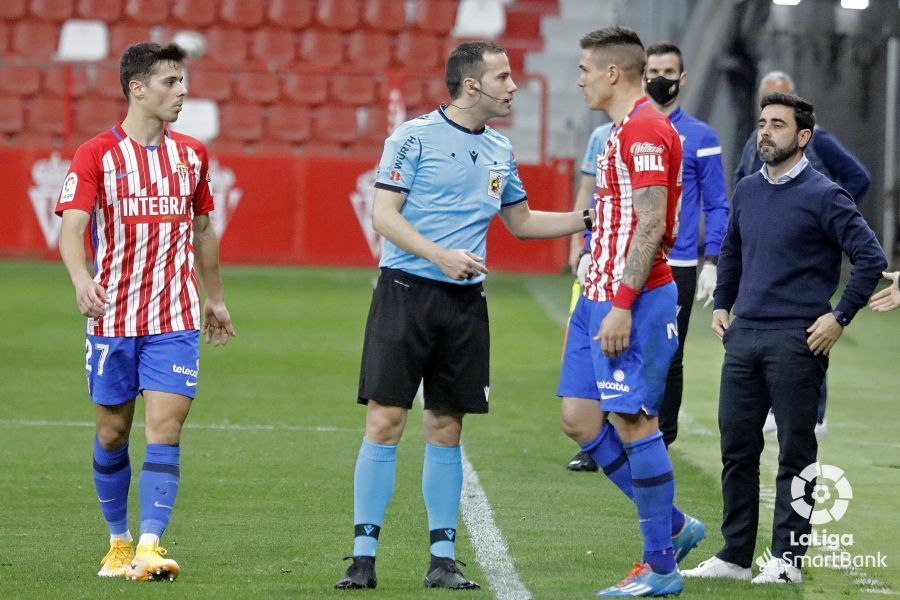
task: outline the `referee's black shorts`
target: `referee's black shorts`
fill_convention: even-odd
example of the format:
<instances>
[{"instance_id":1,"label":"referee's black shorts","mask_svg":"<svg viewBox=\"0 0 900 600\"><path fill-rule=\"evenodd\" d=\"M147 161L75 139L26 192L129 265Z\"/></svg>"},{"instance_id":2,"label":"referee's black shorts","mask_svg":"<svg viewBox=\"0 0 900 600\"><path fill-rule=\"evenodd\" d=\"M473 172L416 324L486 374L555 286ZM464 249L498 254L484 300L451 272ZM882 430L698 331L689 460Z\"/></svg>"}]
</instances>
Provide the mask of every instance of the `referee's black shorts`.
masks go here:
<instances>
[{"instance_id":1,"label":"referee's black shorts","mask_svg":"<svg viewBox=\"0 0 900 600\"><path fill-rule=\"evenodd\" d=\"M366 326L357 402L365 404L370 400L386 405L411 408L420 382L424 379L424 404L426 409L442 412L461 413L488 413L490 337L486 297L481 284L460 285L426 279L398 270L383 268L374 291Z\"/></svg>"}]
</instances>

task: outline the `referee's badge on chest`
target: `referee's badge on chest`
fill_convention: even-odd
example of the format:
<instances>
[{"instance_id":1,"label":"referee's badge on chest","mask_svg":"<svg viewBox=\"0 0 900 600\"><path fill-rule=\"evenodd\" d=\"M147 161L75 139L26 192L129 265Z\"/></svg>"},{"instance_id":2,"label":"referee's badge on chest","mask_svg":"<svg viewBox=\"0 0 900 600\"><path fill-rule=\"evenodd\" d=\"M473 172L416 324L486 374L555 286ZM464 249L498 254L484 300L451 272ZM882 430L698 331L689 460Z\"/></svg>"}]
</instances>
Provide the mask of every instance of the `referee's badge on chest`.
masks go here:
<instances>
[{"instance_id":1,"label":"referee's badge on chest","mask_svg":"<svg viewBox=\"0 0 900 600\"><path fill-rule=\"evenodd\" d=\"M499 172L491 170L489 173L488 187L487 192L489 196L496 199L500 199L502 187L503 175Z\"/></svg>"}]
</instances>

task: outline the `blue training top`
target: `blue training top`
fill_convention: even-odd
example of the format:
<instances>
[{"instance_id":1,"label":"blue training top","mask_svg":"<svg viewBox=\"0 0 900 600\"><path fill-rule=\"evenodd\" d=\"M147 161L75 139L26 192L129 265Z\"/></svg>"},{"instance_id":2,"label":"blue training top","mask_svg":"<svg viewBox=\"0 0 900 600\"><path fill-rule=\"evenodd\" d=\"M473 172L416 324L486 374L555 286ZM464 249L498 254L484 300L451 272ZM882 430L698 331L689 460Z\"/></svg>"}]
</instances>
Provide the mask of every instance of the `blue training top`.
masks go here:
<instances>
[{"instance_id":1,"label":"blue training top","mask_svg":"<svg viewBox=\"0 0 900 600\"><path fill-rule=\"evenodd\" d=\"M478 131L471 131L451 121L442 108L404 123L386 140L374 187L407 195L399 213L424 237L446 249L464 249L482 257L486 257L486 237L489 223L502 207L524 202L526 197L509 140L488 126ZM397 269L425 278L462 285L479 283L486 277L482 274L465 281L453 280L445 275L438 266L424 258L408 253L385 238L380 263L381 267Z\"/></svg>"}]
</instances>

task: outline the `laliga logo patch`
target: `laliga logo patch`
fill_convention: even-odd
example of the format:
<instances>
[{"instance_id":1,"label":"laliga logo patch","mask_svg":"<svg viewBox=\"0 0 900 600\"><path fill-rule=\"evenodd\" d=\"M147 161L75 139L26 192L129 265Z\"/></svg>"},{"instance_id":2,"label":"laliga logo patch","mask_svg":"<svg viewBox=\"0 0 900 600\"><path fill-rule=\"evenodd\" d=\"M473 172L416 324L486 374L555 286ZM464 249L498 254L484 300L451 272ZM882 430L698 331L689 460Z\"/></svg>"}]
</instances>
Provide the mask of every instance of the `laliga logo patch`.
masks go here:
<instances>
[{"instance_id":1,"label":"laliga logo patch","mask_svg":"<svg viewBox=\"0 0 900 600\"><path fill-rule=\"evenodd\" d=\"M503 177L501 173L494 171L490 171L487 192L489 196L496 199L500 199Z\"/></svg>"},{"instance_id":2,"label":"laliga logo patch","mask_svg":"<svg viewBox=\"0 0 900 600\"><path fill-rule=\"evenodd\" d=\"M848 510L849 500L853 498L852 488L843 471L835 466L816 462L809 465L797 476L792 479L791 486L792 507L796 513L804 518L808 518L813 526L840 520ZM818 483L813 487L812 496L816 506L821 507L816 509L804 499L806 486L816 478ZM830 504L830 508L823 507Z\"/></svg>"},{"instance_id":3,"label":"laliga logo patch","mask_svg":"<svg viewBox=\"0 0 900 600\"><path fill-rule=\"evenodd\" d=\"M72 173L65 179L60 198L60 203L67 203L73 201L77 186L78 178L76 173Z\"/></svg>"}]
</instances>

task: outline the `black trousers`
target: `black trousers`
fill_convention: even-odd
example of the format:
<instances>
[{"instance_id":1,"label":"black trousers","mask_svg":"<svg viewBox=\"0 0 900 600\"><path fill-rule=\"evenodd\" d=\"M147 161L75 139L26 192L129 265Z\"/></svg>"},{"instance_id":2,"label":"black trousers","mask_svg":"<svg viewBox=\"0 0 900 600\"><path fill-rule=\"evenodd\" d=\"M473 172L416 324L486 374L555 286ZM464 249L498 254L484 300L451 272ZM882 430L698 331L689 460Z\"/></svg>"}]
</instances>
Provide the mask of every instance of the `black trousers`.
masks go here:
<instances>
[{"instance_id":1,"label":"black trousers","mask_svg":"<svg viewBox=\"0 0 900 600\"><path fill-rule=\"evenodd\" d=\"M817 460L817 442L814 432L820 390L828 364L827 356L813 356L807 345L807 333L802 329L778 330L755 330L730 327L724 336L725 356L721 376L718 422L721 436L723 508L722 532L725 545L717 554L720 559L749 568L753 562L759 515L760 476L759 459L764 446L762 427L771 405L778 427L779 454L771 550L773 556L791 560L806 553L806 545L790 542L811 531L809 518L802 516L791 507L791 481L806 467ZM811 494L814 482L806 484L803 498L809 506L814 505Z\"/></svg>"},{"instance_id":2,"label":"black trousers","mask_svg":"<svg viewBox=\"0 0 900 600\"><path fill-rule=\"evenodd\" d=\"M696 288L697 274L696 265L687 267L671 267L678 291L677 304L678 349L671 362L667 377L664 396L659 411L659 427L663 435L664 442L667 447L676 439L678 431L678 415L682 401L683 387L683 355Z\"/></svg>"}]
</instances>

